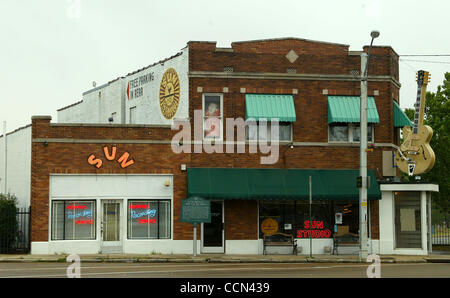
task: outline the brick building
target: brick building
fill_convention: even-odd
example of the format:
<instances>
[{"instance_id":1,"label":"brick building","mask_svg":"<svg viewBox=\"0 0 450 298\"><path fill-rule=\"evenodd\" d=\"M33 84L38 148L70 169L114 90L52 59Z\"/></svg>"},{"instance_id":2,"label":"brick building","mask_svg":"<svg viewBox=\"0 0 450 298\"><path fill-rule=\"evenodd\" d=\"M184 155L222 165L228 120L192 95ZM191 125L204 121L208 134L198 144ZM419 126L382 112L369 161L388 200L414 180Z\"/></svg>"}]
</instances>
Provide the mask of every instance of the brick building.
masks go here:
<instances>
[{"instance_id":1,"label":"brick building","mask_svg":"<svg viewBox=\"0 0 450 298\"><path fill-rule=\"evenodd\" d=\"M32 253L96 253L100 252L147 253L192 253L193 228L191 224L180 222L181 201L189 197L198 196L211 200L211 223L202 224L197 236L201 253L237 253L260 254L264 251L262 223L269 218L275 220L277 231L293 235L304 253L309 253L309 225L313 225L314 253L327 253L332 245L332 236L343 232L358 236L358 191L355 178L359 175L359 106L361 54L368 50L350 51L348 45L320 42L294 38L233 42L230 48L218 48L215 42L189 42L178 54L83 93L83 100L58 111L58 122L52 123L49 116L35 116L32 120L31 189L32 223ZM382 195L379 182L392 180L397 176L392 157L395 146L399 144L399 128L406 124L400 121L404 115L395 103L399 100L398 56L390 46L372 47L369 71L368 139L373 151L368 153L368 172L372 182L369 191L369 251L376 253L389 253L395 239L381 228L386 209L380 206ZM308 179L311 175L313 192L313 218L309 222Z\"/></svg>"}]
</instances>

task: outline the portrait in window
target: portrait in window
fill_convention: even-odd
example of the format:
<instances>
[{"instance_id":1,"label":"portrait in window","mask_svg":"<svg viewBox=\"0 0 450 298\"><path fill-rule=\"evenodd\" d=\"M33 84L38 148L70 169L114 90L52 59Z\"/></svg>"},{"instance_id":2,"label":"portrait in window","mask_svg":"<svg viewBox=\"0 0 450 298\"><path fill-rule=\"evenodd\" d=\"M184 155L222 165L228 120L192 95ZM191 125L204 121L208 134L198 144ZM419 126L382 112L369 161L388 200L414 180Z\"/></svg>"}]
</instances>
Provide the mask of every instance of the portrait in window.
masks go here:
<instances>
[{"instance_id":1,"label":"portrait in window","mask_svg":"<svg viewBox=\"0 0 450 298\"><path fill-rule=\"evenodd\" d=\"M222 139L222 107L222 95L208 95L204 94L203 111L203 115L204 119L203 124L204 138L215 139Z\"/></svg>"}]
</instances>

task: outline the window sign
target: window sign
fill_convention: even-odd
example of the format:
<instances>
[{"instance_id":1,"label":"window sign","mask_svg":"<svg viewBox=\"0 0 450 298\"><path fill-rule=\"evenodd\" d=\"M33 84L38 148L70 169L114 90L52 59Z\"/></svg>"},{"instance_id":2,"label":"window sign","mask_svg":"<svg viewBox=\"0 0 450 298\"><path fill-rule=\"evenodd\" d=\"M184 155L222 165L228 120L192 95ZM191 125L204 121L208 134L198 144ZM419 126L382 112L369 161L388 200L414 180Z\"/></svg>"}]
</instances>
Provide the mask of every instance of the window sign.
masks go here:
<instances>
[{"instance_id":1,"label":"window sign","mask_svg":"<svg viewBox=\"0 0 450 298\"><path fill-rule=\"evenodd\" d=\"M128 235L130 239L163 239L170 238L170 201L162 200L153 200L151 201L129 201L128 208Z\"/></svg>"},{"instance_id":2,"label":"window sign","mask_svg":"<svg viewBox=\"0 0 450 298\"><path fill-rule=\"evenodd\" d=\"M301 229L297 230L297 238L330 238L331 236L331 231L328 229L324 229L324 222L322 221L311 221L308 220L304 221L304 229Z\"/></svg>"},{"instance_id":3,"label":"window sign","mask_svg":"<svg viewBox=\"0 0 450 298\"><path fill-rule=\"evenodd\" d=\"M343 222L343 217L342 213L338 212L339 213L335 213L335 224L342 224Z\"/></svg>"},{"instance_id":4,"label":"window sign","mask_svg":"<svg viewBox=\"0 0 450 298\"><path fill-rule=\"evenodd\" d=\"M272 218L267 218L262 221L260 228L262 232L265 236L270 236L278 232L279 228L279 226L276 220Z\"/></svg>"}]
</instances>

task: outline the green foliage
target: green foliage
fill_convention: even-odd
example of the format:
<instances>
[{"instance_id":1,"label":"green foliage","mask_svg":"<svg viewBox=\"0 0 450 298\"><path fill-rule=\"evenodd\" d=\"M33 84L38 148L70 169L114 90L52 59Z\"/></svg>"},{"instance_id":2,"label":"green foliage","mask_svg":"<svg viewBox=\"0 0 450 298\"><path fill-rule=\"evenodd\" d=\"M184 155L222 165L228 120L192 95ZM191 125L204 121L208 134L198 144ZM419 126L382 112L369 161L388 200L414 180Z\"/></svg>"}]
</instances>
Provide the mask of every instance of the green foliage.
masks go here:
<instances>
[{"instance_id":1,"label":"green foliage","mask_svg":"<svg viewBox=\"0 0 450 298\"><path fill-rule=\"evenodd\" d=\"M18 225L16 217L17 211L16 205L17 201L16 196L9 194L6 195L0 194L0 253L8 253L12 247L18 230Z\"/></svg>"},{"instance_id":2,"label":"green foliage","mask_svg":"<svg viewBox=\"0 0 450 298\"><path fill-rule=\"evenodd\" d=\"M427 173L421 175L421 181L439 184L439 193L433 193L433 199L435 206L444 213L450 213L450 181L449 177L450 169L450 121L449 117L450 113L450 73L446 72L443 84L437 87L437 93L427 92L426 96L424 116L424 124L429 125L433 130L433 135L429 144L434 151L436 159L434 167ZM412 121L414 118L414 109L406 109L405 113ZM404 176L402 178L410 181L415 178Z\"/></svg>"},{"instance_id":3,"label":"green foliage","mask_svg":"<svg viewBox=\"0 0 450 298\"><path fill-rule=\"evenodd\" d=\"M436 161L433 169L422 177L424 182L434 182L439 184L439 193L433 194L433 200L441 207L443 211L448 213L450 210L450 205L449 201L450 195L450 182L449 178L450 168L450 121L449 117L450 113L450 73L446 73L443 85L438 86L436 93L427 92L425 108L425 124L429 125L433 130L433 136L430 142L431 147L435 153L436 157Z\"/></svg>"}]
</instances>

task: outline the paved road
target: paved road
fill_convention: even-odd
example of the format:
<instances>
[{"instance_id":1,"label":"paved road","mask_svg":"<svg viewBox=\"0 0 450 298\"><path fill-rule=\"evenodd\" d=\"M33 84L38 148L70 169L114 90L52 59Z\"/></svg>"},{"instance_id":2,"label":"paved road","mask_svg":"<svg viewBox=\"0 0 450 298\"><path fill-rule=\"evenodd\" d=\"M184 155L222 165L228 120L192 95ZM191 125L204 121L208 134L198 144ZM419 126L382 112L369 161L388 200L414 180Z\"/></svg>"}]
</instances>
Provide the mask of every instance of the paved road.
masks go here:
<instances>
[{"instance_id":1,"label":"paved road","mask_svg":"<svg viewBox=\"0 0 450 298\"><path fill-rule=\"evenodd\" d=\"M230 264L175 264L171 263L163 264L123 263L83 263L80 268L80 274L82 278L199 278L366 278L369 264L285 264L244 263ZM0 263L0 278L67 278L67 269L72 263ZM421 263L387 264L382 263L380 269L381 278L409 278L450 277L450 263Z\"/></svg>"}]
</instances>

